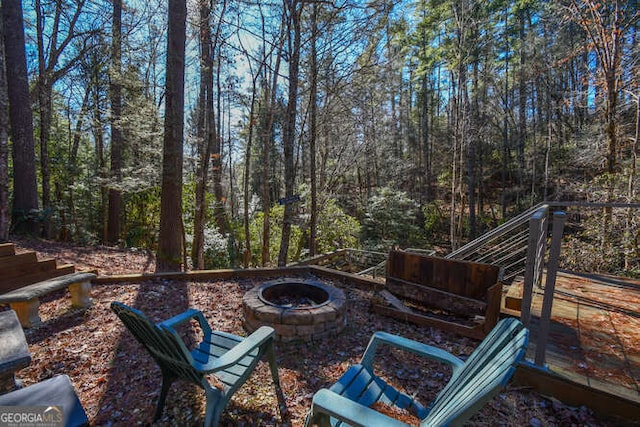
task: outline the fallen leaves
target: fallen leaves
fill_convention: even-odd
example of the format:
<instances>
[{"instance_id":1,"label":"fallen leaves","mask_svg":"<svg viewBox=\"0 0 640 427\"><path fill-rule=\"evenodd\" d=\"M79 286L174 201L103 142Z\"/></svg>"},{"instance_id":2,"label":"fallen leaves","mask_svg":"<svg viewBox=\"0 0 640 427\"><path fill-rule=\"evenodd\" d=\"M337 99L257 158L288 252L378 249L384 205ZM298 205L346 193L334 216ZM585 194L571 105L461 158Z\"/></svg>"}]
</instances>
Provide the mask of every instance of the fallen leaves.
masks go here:
<instances>
[{"instance_id":1,"label":"fallen leaves","mask_svg":"<svg viewBox=\"0 0 640 427\"><path fill-rule=\"evenodd\" d=\"M140 309L154 321L161 321L190 308L201 309L212 328L246 336L242 326L242 297L245 292L265 279L205 282L151 281L138 284L95 285L93 292L94 306L84 311L68 310L68 300L62 291L43 299L40 311L44 325L26 332L33 363L17 373L26 385L60 374L69 374L93 426L146 425L151 423L160 389L160 372L148 353L126 330L109 308L110 302L116 300ZM435 329L407 324L371 313L369 309L371 294L361 290L342 286L347 296L348 325L339 335L306 343L277 344L276 350L280 379L288 407L288 419L284 422L280 419L271 374L266 364L260 364L244 386L235 394L223 415L222 426L302 426L314 392L334 383L351 364L358 362L373 332L383 330L443 348L457 356L467 356L478 342ZM469 425L612 425L598 418L585 408L571 408L527 390L508 387L470 420ZM394 385L417 397L425 406L446 383L450 374L448 368L433 362L426 362L416 356L392 351L381 351L375 365ZM147 253L136 252L99 248L76 250L72 246L52 247L40 242L39 250L80 267L98 268L101 274L120 274L146 271L151 264ZM177 381L170 390L162 419L156 425L163 426L202 425L205 409L204 392L196 386Z\"/></svg>"}]
</instances>

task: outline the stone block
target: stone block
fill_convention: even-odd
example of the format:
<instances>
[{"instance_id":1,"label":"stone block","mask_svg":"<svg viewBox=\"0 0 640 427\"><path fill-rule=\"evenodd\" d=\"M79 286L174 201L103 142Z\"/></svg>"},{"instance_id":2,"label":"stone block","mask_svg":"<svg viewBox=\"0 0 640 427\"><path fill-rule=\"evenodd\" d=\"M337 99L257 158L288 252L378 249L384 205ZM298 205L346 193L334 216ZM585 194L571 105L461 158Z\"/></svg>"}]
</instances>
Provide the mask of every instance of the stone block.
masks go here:
<instances>
[{"instance_id":1,"label":"stone block","mask_svg":"<svg viewBox=\"0 0 640 427\"><path fill-rule=\"evenodd\" d=\"M10 303L11 309L15 311L20 323L23 328L30 328L38 325L42 323L39 314L39 307L40 305L39 298L34 298L24 302L16 302Z\"/></svg>"},{"instance_id":2,"label":"stone block","mask_svg":"<svg viewBox=\"0 0 640 427\"><path fill-rule=\"evenodd\" d=\"M271 325L274 329L277 336L278 337L292 336L296 336L296 326L290 325L278 324L275 324Z\"/></svg>"},{"instance_id":3,"label":"stone block","mask_svg":"<svg viewBox=\"0 0 640 427\"><path fill-rule=\"evenodd\" d=\"M259 310L254 311L255 316L257 320L263 321L268 323L277 324L281 323L282 311L280 308L273 306L266 305Z\"/></svg>"},{"instance_id":4,"label":"stone block","mask_svg":"<svg viewBox=\"0 0 640 427\"><path fill-rule=\"evenodd\" d=\"M313 320L314 324L322 323L331 321L337 318L338 314L336 310L330 305L327 305L316 308L314 311Z\"/></svg>"},{"instance_id":5,"label":"stone block","mask_svg":"<svg viewBox=\"0 0 640 427\"><path fill-rule=\"evenodd\" d=\"M68 286L72 301L72 307L85 308L89 307L92 303L91 294L91 281L85 281L84 282L74 283Z\"/></svg>"},{"instance_id":6,"label":"stone block","mask_svg":"<svg viewBox=\"0 0 640 427\"><path fill-rule=\"evenodd\" d=\"M281 321L285 324L296 325L306 325L313 324L313 316L311 310L307 309L284 309L282 315Z\"/></svg>"}]
</instances>

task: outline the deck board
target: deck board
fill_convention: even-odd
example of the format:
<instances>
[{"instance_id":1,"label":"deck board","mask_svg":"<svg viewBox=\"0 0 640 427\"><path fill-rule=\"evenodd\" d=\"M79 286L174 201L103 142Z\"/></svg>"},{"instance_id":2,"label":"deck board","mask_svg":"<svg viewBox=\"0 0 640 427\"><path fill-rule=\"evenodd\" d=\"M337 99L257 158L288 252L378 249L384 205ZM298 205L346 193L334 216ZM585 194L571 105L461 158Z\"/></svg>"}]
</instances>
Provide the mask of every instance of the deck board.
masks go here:
<instances>
[{"instance_id":1,"label":"deck board","mask_svg":"<svg viewBox=\"0 0 640 427\"><path fill-rule=\"evenodd\" d=\"M640 405L640 281L610 276L587 275L562 271L557 276L550 335L546 355L546 362L550 371L577 383L636 402ZM543 291L538 289L534 295L532 305L531 339L527 357L533 362ZM517 306L523 282L516 280L513 288L504 292L503 313L518 314L506 307L507 303L511 307Z\"/></svg>"}]
</instances>

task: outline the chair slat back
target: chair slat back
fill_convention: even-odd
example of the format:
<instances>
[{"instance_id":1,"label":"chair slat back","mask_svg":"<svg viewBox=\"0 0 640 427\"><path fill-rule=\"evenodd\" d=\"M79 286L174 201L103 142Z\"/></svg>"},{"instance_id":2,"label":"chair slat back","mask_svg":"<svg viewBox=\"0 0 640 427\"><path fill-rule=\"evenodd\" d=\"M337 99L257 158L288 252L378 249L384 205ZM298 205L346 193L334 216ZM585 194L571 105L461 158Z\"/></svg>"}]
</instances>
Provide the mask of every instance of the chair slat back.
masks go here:
<instances>
[{"instance_id":1,"label":"chair slat back","mask_svg":"<svg viewBox=\"0 0 640 427\"><path fill-rule=\"evenodd\" d=\"M184 350L183 346L169 333L161 329L139 310L119 302L111 302L111 308L119 317L126 327L133 335L147 350L158 364L163 371L169 372L173 375L198 384L201 382L203 375L199 373L192 367L193 359L189 352Z\"/></svg>"},{"instance_id":2,"label":"chair slat back","mask_svg":"<svg viewBox=\"0 0 640 427\"><path fill-rule=\"evenodd\" d=\"M480 344L467 360L464 366L454 374L448 383L431 404L427 417L422 421L421 426L444 425L457 425L461 424L492 397L497 394L511 377L517 364L525 355L528 338L528 331L519 320L512 318L501 320L487 337Z\"/></svg>"}]
</instances>

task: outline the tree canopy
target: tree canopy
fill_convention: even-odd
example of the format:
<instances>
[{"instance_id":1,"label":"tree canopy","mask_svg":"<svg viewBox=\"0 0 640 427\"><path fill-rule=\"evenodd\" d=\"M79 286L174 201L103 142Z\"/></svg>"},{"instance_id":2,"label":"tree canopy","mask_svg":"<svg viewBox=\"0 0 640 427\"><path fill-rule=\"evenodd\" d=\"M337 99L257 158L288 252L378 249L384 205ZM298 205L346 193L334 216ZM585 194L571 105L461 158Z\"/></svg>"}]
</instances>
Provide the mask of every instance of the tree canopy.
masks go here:
<instances>
[{"instance_id":1,"label":"tree canopy","mask_svg":"<svg viewBox=\"0 0 640 427\"><path fill-rule=\"evenodd\" d=\"M149 248L162 252L170 240L171 269L282 264L349 245L379 251L394 245L455 248L542 200L637 203L639 10L634 0L223 0L186 2L184 75L172 40L176 0L149 2L29 0L22 12L10 1L2 2L4 50L1 64L7 78L0 99L8 99L9 109L28 108L32 129L24 122L26 115L8 118L6 104L0 117L0 173L3 182L13 182L0 190L11 209L0 210L0 240L7 240L9 231L38 233L51 238ZM622 234L613 224L613 214L606 211L603 233L613 245L624 247L626 263L613 268L640 269L638 214L628 213ZM24 42L14 40L23 19ZM2 96L21 87L21 96ZM38 222L25 230L24 219ZM172 89L182 81L184 93Z\"/></svg>"}]
</instances>

